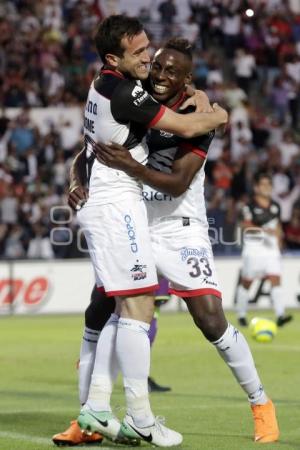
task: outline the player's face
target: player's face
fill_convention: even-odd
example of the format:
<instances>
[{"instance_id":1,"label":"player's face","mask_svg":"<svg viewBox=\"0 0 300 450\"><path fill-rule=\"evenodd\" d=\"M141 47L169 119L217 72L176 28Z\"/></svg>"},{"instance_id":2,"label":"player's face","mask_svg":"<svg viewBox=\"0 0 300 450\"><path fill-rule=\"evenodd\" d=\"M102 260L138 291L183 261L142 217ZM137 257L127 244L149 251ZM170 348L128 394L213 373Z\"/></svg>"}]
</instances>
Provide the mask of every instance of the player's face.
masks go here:
<instances>
[{"instance_id":1,"label":"player's face","mask_svg":"<svg viewBox=\"0 0 300 450\"><path fill-rule=\"evenodd\" d=\"M156 52L151 66L150 77L152 89L153 90L152 95L157 100L164 103L178 96L185 89L185 85L191 83L191 63L185 55L173 49L161 49Z\"/></svg>"},{"instance_id":2,"label":"player's face","mask_svg":"<svg viewBox=\"0 0 300 450\"><path fill-rule=\"evenodd\" d=\"M266 198L270 198L272 194L272 184L270 179L268 178L263 178L259 180L255 187L255 194Z\"/></svg>"},{"instance_id":3,"label":"player's face","mask_svg":"<svg viewBox=\"0 0 300 450\"><path fill-rule=\"evenodd\" d=\"M118 59L117 70L125 74L129 74L132 78L137 79L143 80L147 79L149 74L150 64L150 56L148 51L149 43L146 33L143 31L137 35L136 35L129 39L128 37L123 38L121 42L124 52L122 57Z\"/></svg>"}]
</instances>

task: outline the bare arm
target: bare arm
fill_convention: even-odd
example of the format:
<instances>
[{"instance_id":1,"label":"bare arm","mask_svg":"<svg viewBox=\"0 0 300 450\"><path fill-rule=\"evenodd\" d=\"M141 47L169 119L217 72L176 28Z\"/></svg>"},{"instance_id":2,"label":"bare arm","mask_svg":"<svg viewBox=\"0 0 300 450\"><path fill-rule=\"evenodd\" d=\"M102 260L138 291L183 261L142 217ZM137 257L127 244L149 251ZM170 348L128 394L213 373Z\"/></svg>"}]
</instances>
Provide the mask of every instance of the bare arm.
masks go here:
<instances>
[{"instance_id":1,"label":"bare arm","mask_svg":"<svg viewBox=\"0 0 300 450\"><path fill-rule=\"evenodd\" d=\"M77 210L87 201L88 197L87 191L85 187L86 183L86 155L84 147L75 157L72 163L70 170L70 181L68 201L69 206L73 209Z\"/></svg>"},{"instance_id":2,"label":"bare arm","mask_svg":"<svg viewBox=\"0 0 300 450\"><path fill-rule=\"evenodd\" d=\"M172 166L172 173L166 173L155 170L141 164L134 159L126 148L120 145L114 143L108 146L101 144L97 144L99 151L96 150L97 159L103 164L116 169L122 170L131 176L137 178L144 183L164 193L177 197L181 195L187 190L195 175L202 166L204 161L201 157L191 152L183 152L179 151Z\"/></svg>"},{"instance_id":3,"label":"bare arm","mask_svg":"<svg viewBox=\"0 0 300 450\"><path fill-rule=\"evenodd\" d=\"M170 132L184 138L190 138L204 134L226 124L228 120L228 115L226 111L218 105L214 103L213 108L213 112L203 113L195 112L183 115L175 112L167 108L161 118L155 124L152 128L161 129L165 131Z\"/></svg>"}]
</instances>

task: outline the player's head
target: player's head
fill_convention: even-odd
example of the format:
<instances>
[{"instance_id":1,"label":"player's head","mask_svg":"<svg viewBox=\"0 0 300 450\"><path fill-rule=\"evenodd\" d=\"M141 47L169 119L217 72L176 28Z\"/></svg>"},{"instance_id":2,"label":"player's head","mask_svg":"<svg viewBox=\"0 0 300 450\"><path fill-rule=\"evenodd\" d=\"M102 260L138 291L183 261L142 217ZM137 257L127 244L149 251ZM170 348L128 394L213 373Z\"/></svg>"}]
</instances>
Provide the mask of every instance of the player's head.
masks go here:
<instances>
[{"instance_id":1,"label":"player's head","mask_svg":"<svg viewBox=\"0 0 300 450\"><path fill-rule=\"evenodd\" d=\"M103 62L112 66L119 71L135 79L147 79L149 72L150 57L148 51L149 41L142 25L137 18L132 17L128 17L124 15L112 15L107 18L100 24L95 37L95 42L98 53Z\"/></svg>"},{"instance_id":2,"label":"player's head","mask_svg":"<svg viewBox=\"0 0 300 450\"><path fill-rule=\"evenodd\" d=\"M153 93L153 96L160 102L165 102L179 94L185 89L186 84L190 84L192 77L192 46L188 40L180 38L172 38L163 47L158 50L154 56L151 67L150 76Z\"/></svg>"},{"instance_id":3,"label":"player's head","mask_svg":"<svg viewBox=\"0 0 300 450\"><path fill-rule=\"evenodd\" d=\"M257 172L254 176L254 191L255 195L261 196L266 198L270 198L272 194L272 179L270 175L266 172Z\"/></svg>"}]
</instances>

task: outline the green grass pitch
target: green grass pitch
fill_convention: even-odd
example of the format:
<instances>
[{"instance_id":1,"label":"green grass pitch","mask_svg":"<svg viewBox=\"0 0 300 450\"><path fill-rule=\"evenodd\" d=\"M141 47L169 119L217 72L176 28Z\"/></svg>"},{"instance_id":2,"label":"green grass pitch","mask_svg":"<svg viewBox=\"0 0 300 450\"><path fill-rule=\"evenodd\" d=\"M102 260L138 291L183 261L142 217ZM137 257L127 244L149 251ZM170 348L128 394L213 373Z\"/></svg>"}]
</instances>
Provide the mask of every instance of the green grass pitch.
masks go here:
<instances>
[{"instance_id":1,"label":"green grass pitch","mask_svg":"<svg viewBox=\"0 0 300 450\"><path fill-rule=\"evenodd\" d=\"M78 355L84 316L37 316L33 317L0 317L0 450L43 450L56 448L51 441L52 435L65 429L71 419L75 418L78 413L76 362ZM168 425L183 433L184 441L181 448L192 450L250 450L261 446L252 442L253 426L250 410L246 397L213 347L207 343L194 326L188 313L161 315L157 340L153 349L151 374L161 383L172 386L172 392L164 394L151 394L152 407L156 414L165 416ZM281 432L280 442L273 444L265 444L269 450L300 450L300 311L297 311L293 322L281 330L271 344L260 344L253 341L246 329L245 334L249 339L256 363L267 392L276 403ZM124 401L120 379L112 399L117 415L121 417L124 413ZM99 448L105 449L117 447L106 441ZM271 312L260 313L262 317L273 317ZM236 324L234 314L228 314L229 319Z\"/></svg>"}]
</instances>

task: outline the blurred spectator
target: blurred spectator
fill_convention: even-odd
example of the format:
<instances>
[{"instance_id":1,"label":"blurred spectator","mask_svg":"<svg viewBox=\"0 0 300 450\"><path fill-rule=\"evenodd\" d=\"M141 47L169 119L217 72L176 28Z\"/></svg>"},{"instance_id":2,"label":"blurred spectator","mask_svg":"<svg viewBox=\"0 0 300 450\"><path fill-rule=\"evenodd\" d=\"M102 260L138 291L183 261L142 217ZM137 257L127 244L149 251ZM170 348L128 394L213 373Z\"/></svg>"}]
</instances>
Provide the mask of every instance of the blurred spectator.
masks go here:
<instances>
[{"instance_id":1,"label":"blurred spectator","mask_svg":"<svg viewBox=\"0 0 300 450\"><path fill-rule=\"evenodd\" d=\"M18 220L18 209L19 203L14 193L14 191L11 185L9 185L6 190L5 196L0 201L0 212L1 222L5 224L16 224Z\"/></svg>"},{"instance_id":2,"label":"blurred spectator","mask_svg":"<svg viewBox=\"0 0 300 450\"><path fill-rule=\"evenodd\" d=\"M193 16L191 16L186 23L181 24L180 27L180 36L186 39L191 43L193 47L195 47L199 34L200 29L199 24L198 24ZM200 48L202 47L201 43L198 39L197 47Z\"/></svg>"},{"instance_id":3,"label":"blurred spectator","mask_svg":"<svg viewBox=\"0 0 300 450\"><path fill-rule=\"evenodd\" d=\"M246 156L252 148L252 133L249 127L242 121L237 122L232 124L231 131L231 145L230 149L232 162L235 162Z\"/></svg>"},{"instance_id":4,"label":"blurred spectator","mask_svg":"<svg viewBox=\"0 0 300 450\"><path fill-rule=\"evenodd\" d=\"M34 237L30 239L28 248L27 253L27 257L31 259L35 258L44 259L50 259L54 257L54 254L49 237L47 235L47 230L39 224L37 223L32 228L34 235Z\"/></svg>"},{"instance_id":5,"label":"blurred spectator","mask_svg":"<svg viewBox=\"0 0 300 450\"><path fill-rule=\"evenodd\" d=\"M271 103L273 110L273 114L277 119L281 125L285 124L288 111L289 101L289 93L288 88L284 82L284 77L280 76L276 78L273 86L271 90L271 96L270 94Z\"/></svg>"},{"instance_id":6,"label":"blurred spectator","mask_svg":"<svg viewBox=\"0 0 300 450\"><path fill-rule=\"evenodd\" d=\"M19 225L15 224L8 230L5 242L4 249L4 255L6 258L13 259L21 258L25 256L25 248L23 240L24 240L24 233L22 227Z\"/></svg>"},{"instance_id":7,"label":"blurred spectator","mask_svg":"<svg viewBox=\"0 0 300 450\"><path fill-rule=\"evenodd\" d=\"M281 155L281 161L283 168L287 168L293 164L296 156L300 156L300 148L298 144L294 141L292 132L288 130L284 132L283 136L282 141L278 143L278 145Z\"/></svg>"},{"instance_id":8,"label":"blurred spectator","mask_svg":"<svg viewBox=\"0 0 300 450\"><path fill-rule=\"evenodd\" d=\"M251 80L252 82L254 78L256 73L256 62L254 56L250 52L245 49L239 48L236 52L234 60L234 64L235 72L236 77L238 86L248 95L250 90L251 84Z\"/></svg>"},{"instance_id":9,"label":"blurred spectator","mask_svg":"<svg viewBox=\"0 0 300 450\"><path fill-rule=\"evenodd\" d=\"M224 35L224 43L226 56L229 58L233 58L236 49L240 43L241 21L241 16L238 11L232 7L224 8L223 23L222 27Z\"/></svg>"},{"instance_id":10,"label":"blurred spectator","mask_svg":"<svg viewBox=\"0 0 300 450\"><path fill-rule=\"evenodd\" d=\"M160 15L160 17L161 23L163 27L162 36L165 40L166 39L172 35L172 26L174 22L175 17L177 14L177 9L174 0L163 0L158 6L158 11Z\"/></svg>"},{"instance_id":11,"label":"blurred spectator","mask_svg":"<svg viewBox=\"0 0 300 450\"><path fill-rule=\"evenodd\" d=\"M295 250L300 250L300 205L293 209L292 216L290 221L286 226L284 232L285 230L285 235L286 245L288 249Z\"/></svg>"},{"instance_id":12,"label":"blurred spectator","mask_svg":"<svg viewBox=\"0 0 300 450\"><path fill-rule=\"evenodd\" d=\"M36 136L37 130L35 130L33 126L30 122L28 111L24 110L17 118L13 123L11 127L12 129L10 141L16 149L18 156L23 156L27 150L35 145L36 141Z\"/></svg>"}]
</instances>

